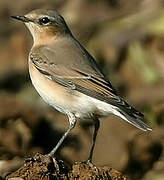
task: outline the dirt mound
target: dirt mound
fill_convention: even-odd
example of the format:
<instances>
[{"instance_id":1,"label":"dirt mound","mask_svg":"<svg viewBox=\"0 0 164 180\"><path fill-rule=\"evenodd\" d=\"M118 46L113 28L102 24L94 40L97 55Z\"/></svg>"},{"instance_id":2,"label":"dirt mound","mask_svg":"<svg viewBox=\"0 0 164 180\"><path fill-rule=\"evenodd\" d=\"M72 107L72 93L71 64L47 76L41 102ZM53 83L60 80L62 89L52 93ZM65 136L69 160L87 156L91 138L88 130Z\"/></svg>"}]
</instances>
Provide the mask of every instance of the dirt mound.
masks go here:
<instances>
[{"instance_id":1,"label":"dirt mound","mask_svg":"<svg viewBox=\"0 0 164 180\"><path fill-rule=\"evenodd\" d=\"M92 164L93 163L82 162L76 163L70 168L65 165L64 165L63 161L52 158L50 156L46 155L36 154L33 158L27 159L24 164L20 169L13 173L7 176L7 180L33 180L31 179L40 180L45 180L56 179L69 180L67 179L74 180L79 180L77 179L84 180L94 180L98 179L105 180L125 180L129 179L127 178L119 172L109 167L97 167Z\"/></svg>"}]
</instances>

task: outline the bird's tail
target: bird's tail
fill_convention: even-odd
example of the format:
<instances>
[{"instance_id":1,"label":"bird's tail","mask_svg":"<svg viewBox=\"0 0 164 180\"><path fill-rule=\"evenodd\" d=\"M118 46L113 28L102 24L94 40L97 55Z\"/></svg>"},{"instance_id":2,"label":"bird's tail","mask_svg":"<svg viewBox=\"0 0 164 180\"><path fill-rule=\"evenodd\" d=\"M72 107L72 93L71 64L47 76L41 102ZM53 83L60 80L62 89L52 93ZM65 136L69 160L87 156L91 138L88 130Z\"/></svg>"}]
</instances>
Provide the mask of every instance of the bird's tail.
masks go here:
<instances>
[{"instance_id":1,"label":"bird's tail","mask_svg":"<svg viewBox=\"0 0 164 180\"><path fill-rule=\"evenodd\" d=\"M140 117L132 116L131 116L125 112L120 109L116 110L118 111L120 117L124 120L138 128L144 131L152 131L151 127L150 127L142 121L138 118Z\"/></svg>"},{"instance_id":2,"label":"bird's tail","mask_svg":"<svg viewBox=\"0 0 164 180\"><path fill-rule=\"evenodd\" d=\"M113 113L118 116L122 118L124 120L128 122L138 128L144 131L152 131L152 130L147 124L146 125L143 121L139 120L144 118L144 115L140 112L135 109L135 108L130 105L124 100L118 96L116 96L112 99L114 100L109 103L113 105L114 105L115 109L114 107L115 111Z\"/></svg>"}]
</instances>

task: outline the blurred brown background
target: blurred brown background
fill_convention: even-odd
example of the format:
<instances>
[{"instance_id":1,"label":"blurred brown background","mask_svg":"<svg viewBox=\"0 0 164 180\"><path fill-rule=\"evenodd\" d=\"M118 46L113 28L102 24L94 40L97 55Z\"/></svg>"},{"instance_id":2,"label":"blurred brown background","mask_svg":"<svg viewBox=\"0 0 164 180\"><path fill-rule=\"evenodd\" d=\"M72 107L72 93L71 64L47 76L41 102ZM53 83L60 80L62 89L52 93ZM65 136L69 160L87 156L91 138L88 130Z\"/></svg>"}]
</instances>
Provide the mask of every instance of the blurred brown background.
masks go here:
<instances>
[{"instance_id":1,"label":"blurred brown background","mask_svg":"<svg viewBox=\"0 0 164 180\"><path fill-rule=\"evenodd\" d=\"M114 116L109 117L101 120L101 127L99 132L95 149L93 162L97 165L108 165L129 175L132 179L155 180L160 180L164 179L164 159L163 155L164 141L164 0L133 0L129 1L123 0L46 0L25 0L19 1L1 0L0 3L0 176L5 177L8 173L17 169L22 165L25 158L32 156L37 152L48 153L55 145L68 126L67 118L53 109L43 102L36 92L31 84L28 73L27 64L28 54L32 44L32 39L30 34L24 25L11 19L10 16L24 14L36 8L48 8L57 10L62 14L77 38L91 53L95 58L120 95L125 98L139 110L145 114L145 122L149 124L153 129L153 133L145 133L126 123ZM86 122L79 122L75 128L64 143L62 148L58 151L57 156L70 164L76 161L83 161L87 159L92 137L93 130L91 124Z\"/></svg>"}]
</instances>

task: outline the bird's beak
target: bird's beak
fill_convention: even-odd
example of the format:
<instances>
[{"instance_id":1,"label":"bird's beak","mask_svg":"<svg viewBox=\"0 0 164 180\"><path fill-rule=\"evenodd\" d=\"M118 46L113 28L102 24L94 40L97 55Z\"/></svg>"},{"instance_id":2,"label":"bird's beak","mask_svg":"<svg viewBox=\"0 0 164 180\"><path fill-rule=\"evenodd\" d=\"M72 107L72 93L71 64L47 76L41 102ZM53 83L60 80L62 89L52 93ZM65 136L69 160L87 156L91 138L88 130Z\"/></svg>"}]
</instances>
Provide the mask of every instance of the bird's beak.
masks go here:
<instances>
[{"instance_id":1,"label":"bird's beak","mask_svg":"<svg viewBox=\"0 0 164 180\"><path fill-rule=\"evenodd\" d=\"M26 23L29 22L33 22L33 21L25 16L21 16L17 15L18 16L10 16L13 18L17 20L19 20Z\"/></svg>"}]
</instances>

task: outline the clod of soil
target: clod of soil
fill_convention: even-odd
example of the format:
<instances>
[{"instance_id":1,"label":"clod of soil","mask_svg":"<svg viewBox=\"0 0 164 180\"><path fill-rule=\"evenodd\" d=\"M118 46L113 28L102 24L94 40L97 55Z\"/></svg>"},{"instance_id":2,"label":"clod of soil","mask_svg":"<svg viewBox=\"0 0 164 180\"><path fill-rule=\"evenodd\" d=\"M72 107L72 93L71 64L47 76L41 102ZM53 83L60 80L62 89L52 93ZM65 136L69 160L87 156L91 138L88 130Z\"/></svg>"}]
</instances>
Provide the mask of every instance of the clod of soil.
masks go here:
<instances>
[{"instance_id":1,"label":"clod of soil","mask_svg":"<svg viewBox=\"0 0 164 180\"><path fill-rule=\"evenodd\" d=\"M63 161L59 160L58 160L47 155L36 154L35 156L31 158L26 160L24 164L20 169L6 177L7 180L51 180L55 179L54 180L60 179L65 180L95 180L99 179L104 180L128 180L128 178L123 175L119 172L118 171L106 166L107 167L97 167L95 166L91 163L83 162L75 163L72 167L71 169L64 165Z\"/></svg>"}]
</instances>

